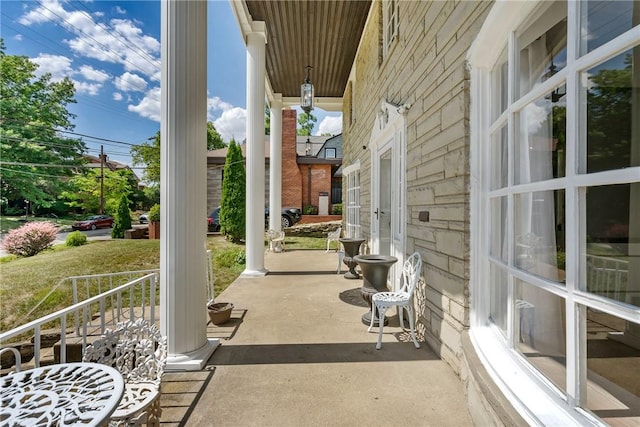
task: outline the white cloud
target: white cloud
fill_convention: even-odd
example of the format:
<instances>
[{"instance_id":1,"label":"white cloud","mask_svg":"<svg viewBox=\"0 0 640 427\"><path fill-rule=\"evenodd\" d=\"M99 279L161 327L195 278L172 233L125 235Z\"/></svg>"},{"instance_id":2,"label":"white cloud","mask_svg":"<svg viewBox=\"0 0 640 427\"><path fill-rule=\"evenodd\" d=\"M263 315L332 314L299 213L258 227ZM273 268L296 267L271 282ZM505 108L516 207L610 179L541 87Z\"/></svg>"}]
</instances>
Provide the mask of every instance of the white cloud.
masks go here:
<instances>
[{"instance_id":1,"label":"white cloud","mask_svg":"<svg viewBox=\"0 0 640 427\"><path fill-rule=\"evenodd\" d=\"M220 110L225 111L233 108L233 105L220 99L219 97L211 97L213 98L208 98L207 103L208 112L209 111L213 111Z\"/></svg>"},{"instance_id":2,"label":"white cloud","mask_svg":"<svg viewBox=\"0 0 640 427\"><path fill-rule=\"evenodd\" d=\"M213 121L215 128L220 134L224 141L230 141L233 137L238 142L242 142L246 136L246 110L239 107L233 107L224 111L221 116Z\"/></svg>"},{"instance_id":3,"label":"white cloud","mask_svg":"<svg viewBox=\"0 0 640 427\"><path fill-rule=\"evenodd\" d=\"M318 126L318 135L326 134L328 133L332 135L336 135L342 133L342 115L338 116L326 116Z\"/></svg>"},{"instance_id":4,"label":"white cloud","mask_svg":"<svg viewBox=\"0 0 640 427\"><path fill-rule=\"evenodd\" d=\"M31 61L39 65L35 72L36 76L41 76L46 73L50 73L53 81L59 81L66 77L73 76L74 72L71 66L72 60L67 57L59 55L41 54L35 58L31 58Z\"/></svg>"},{"instance_id":5,"label":"white cloud","mask_svg":"<svg viewBox=\"0 0 640 427\"><path fill-rule=\"evenodd\" d=\"M14 39L18 41L22 41L23 40L23 36L20 34L16 34L14 37Z\"/></svg>"},{"instance_id":6,"label":"white cloud","mask_svg":"<svg viewBox=\"0 0 640 427\"><path fill-rule=\"evenodd\" d=\"M97 70L90 66L84 65L80 67L79 72L85 79L98 82L103 82L109 79L109 74L101 70Z\"/></svg>"},{"instance_id":7,"label":"white cloud","mask_svg":"<svg viewBox=\"0 0 640 427\"><path fill-rule=\"evenodd\" d=\"M160 123L161 113L160 106L161 96L160 87L156 87L149 90L143 99L136 105L129 105L127 110L137 113L143 117L147 118Z\"/></svg>"},{"instance_id":8,"label":"white cloud","mask_svg":"<svg viewBox=\"0 0 640 427\"><path fill-rule=\"evenodd\" d=\"M122 94L118 92L114 92L113 95L113 99L116 101L121 101L123 98Z\"/></svg>"},{"instance_id":9,"label":"white cloud","mask_svg":"<svg viewBox=\"0 0 640 427\"><path fill-rule=\"evenodd\" d=\"M124 92L135 91L144 92L147 87L147 82L143 78L136 74L126 72L115 79L115 85L117 89Z\"/></svg>"},{"instance_id":10,"label":"white cloud","mask_svg":"<svg viewBox=\"0 0 640 427\"><path fill-rule=\"evenodd\" d=\"M24 25L32 25L51 21L63 27L76 37L65 41L76 55L83 57L87 57L110 63L121 64L126 71L132 71L147 76L155 81L159 81L160 58L160 42L152 37L144 35L139 25L129 19L114 19L109 22L95 22L102 16L96 15L92 16L83 11L65 11L66 4L56 0L43 0L17 20Z\"/></svg>"},{"instance_id":11,"label":"white cloud","mask_svg":"<svg viewBox=\"0 0 640 427\"><path fill-rule=\"evenodd\" d=\"M96 83L82 82L73 80L74 87L78 93L82 93L90 95L98 95L99 91L102 87L102 83Z\"/></svg>"},{"instance_id":12,"label":"white cloud","mask_svg":"<svg viewBox=\"0 0 640 427\"><path fill-rule=\"evenodd\" d=\"M120 7L121 6L116 6L115 8L115 12L119 14L126 14L126 10Z\"/></svg>"}]
</instances>

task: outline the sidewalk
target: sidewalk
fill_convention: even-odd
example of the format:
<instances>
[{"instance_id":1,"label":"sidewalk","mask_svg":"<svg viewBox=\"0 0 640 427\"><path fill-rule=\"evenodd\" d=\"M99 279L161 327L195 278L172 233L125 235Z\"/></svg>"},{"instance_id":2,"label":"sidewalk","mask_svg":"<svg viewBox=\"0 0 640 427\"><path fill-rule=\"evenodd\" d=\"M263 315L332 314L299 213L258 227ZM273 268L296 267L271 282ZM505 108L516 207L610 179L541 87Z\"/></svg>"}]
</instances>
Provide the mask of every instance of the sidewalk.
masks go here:
<instances>
[{"instance_id":1,"label":"sidewalk","mask_svg":"<svg viewBox=\"0 0 640 427\"><path fill-rule=\"evenodd\" d=\"M385 331L381 350L375 350L376 334L369 332L359 317L368 310L360 295L361 280L348 280L336 274L337 254L333 252L299 250L266 255L265 263L271 274L261 278L239 278L217 298L217 302L232 302L235 306L231 321L223 326L208 326L209 336L221 338L222 342L202 372L167 372L163 378L162 425L250 426L472 426L459 377L424 344L416 350L406 333L400 329L394 310Z\"/></svg>"}]
</instances>

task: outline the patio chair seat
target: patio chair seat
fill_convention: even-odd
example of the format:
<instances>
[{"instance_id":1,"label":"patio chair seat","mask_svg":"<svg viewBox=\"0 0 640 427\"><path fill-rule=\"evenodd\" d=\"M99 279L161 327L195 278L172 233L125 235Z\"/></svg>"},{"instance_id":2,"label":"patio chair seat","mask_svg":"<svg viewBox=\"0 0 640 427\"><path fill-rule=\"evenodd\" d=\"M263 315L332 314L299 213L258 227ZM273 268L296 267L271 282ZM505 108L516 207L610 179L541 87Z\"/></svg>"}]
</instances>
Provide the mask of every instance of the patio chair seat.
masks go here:
<instances>
[{"instance_id":1,"label":"patio chair seat","mask_svg":"<svg viewBox=\"0 0 640 427\"><path fill-rule=\"evenodd\" d=\"M380 292L376 293L372 296L371 321L368 331L371 331L375 320L376 309L378 313L378 323L379 327L378 338L376 345L376 349L380 349L385 315L387 310L392 307L396 306L402 329L405 329L403 314L402 309L406 310L409 318L410 332L411 337L416 348L421 348L416 338L414 326L413 294L420 275L422 262L420 254L416 251L404 262L401 279L401 286L398 291L384 292Z\"/></svg>"},{"instance_id":2,"label":"patio chair seat","mask_svg":"<svg viewBox=\"0 0 640 427\"><path fill-rule=\"evenodd\" d=\"M88 362L102 363L113 367L119 371L123 376L125 384L125 392L116 410L109 421L109 426L134 425L140 425L144 424L158 426L161 414L160 400L161 390L161 380L167 358L167 339L161 335L157 327L143 319L139 319L133 322L118 323L114 330L106 330L104 335L86 348L83 361Z\"/></svg>"}]
</instances>

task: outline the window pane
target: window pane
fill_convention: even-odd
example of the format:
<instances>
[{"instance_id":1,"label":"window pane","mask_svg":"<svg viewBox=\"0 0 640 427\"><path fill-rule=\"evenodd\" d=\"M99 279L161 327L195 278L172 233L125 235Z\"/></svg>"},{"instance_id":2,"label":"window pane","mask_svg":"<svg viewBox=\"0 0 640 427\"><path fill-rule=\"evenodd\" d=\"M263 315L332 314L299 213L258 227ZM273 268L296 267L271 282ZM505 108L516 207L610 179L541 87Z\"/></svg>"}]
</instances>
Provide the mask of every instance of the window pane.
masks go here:
<instances>
[{"instance_id":1,"label":"window pane","mask_svg":"<svg viewBox=\"0 0 640 427\"><path fill-rule=\"evenodd\" d=\"M587 189L586 204L587 213L586 218L586 242L587 252L583 260L585 266L587 291L640 307L640 183L632 184L591 187Z\"/></svg>"},{"instance_id":2,"label":"window pane","mask_svg":"<svg viewBox=\"0 0 640 427\"><path fill-rule=\"evenodd\" d=\"M491 177L490 181L492 190L506 187L508 184L508 142L507 127L505 126L493 134L491 140L491 166L490 171Z\"/></svg>"},{"instance_id":3,"label":"window pane","mask_svg":"<svg viewBox=\"0 0 640 427\"><path fill-rule=\"evenodd\" d=\"M636 324L603 312L587 309L587 402L586 407L600 417L608 424L612 426L623 425L627 426L640 425L640 360L640 325Z\"/></svg>"},{"instance_id":4,"label":"window pane","mask_svg":"<svg viewBox=\"0 0 640 427\"><path fill-rule=\"evenodd\" d=\"M501 331L506 338L507 328L507 312L508 290L507 274L505 269L495 264L490 263L491 286L490 315L490 319Z\"/></svg>"},{"instance_id":5,"label":"window pane","mask_svg":"<svg viewBox=\"0 0 640 427\"><path fill-rule=\"evenodd\" d=\"M587 172L596 172L640 165L640 131L633 129L633 117L638 117L640 111L638 91L640 90L640 49L626 51L610 60L583 73L582 79L583 91L586 91L586 130L587 140L586 144Z\"/></svg>"},{"instance_id":6,"label":"window pane","mask_svg":"<svg viewBox=\"0 0 640 427\"><path fill-rule=\"evenodd\" d=\"M540 18L529 27L519 38L519 46L526 46L520 50L520 64L519 73L520 96L524 95L565 67L566 63L567 10L565 2L554 2Z\"/></svg>"},{"instance_id":7,"label":"window pane","mask_svg":"<svg viewBox=\"0 0 640 427\"><path fill-rule=\"evenodd\" d=\"M585 54L593 50L623 33L632 28L634 9L637 17L637 10L640 6L636 0L635 4L630 0L623 1L619 0L613 1L609 0L601 1L595 1L591 0L583 3L582 7L583 9L581 27L581 54Z\"/></svg>"},{"instance_id":8,"label":"window pane","mask_svg":"<svg viewBox=\"0 0 640 427\"><path fill-rule=\"evenodd\" d=\"M549 190L516 195L514 199L515 214L515 266L538 276L558 282L564 283L565 277L565 239L564 235L565 221L564 190Z\"/></svg>"},{"instance_id":9,"label":"window pane","mask_svg":"<svg viewBox=\"0 0 640 427\"><path fill-rule=\"evenodd\" d=\"M494 121L506 110L508 102L508 64L505 59L501 64L497 65L492 71L492 108L491 121ZM501 56L501 58L506 58L506 50Z\"/></svg>"},{"instance_id":10,"label":"window pane","mask_svg":"<svg viewBox=\"0 0 640 427\"><path fill-rule=\"evenodd\" d=\"M490 247L490 254L494 257L501 260L506 263L508 259L506 236L507 226L507 197L500 197L491 200L491 214Z\"/></svg>"},{"instance_id":11,"label":"window pane","mask_svg":"<svg viewBox=\"0 0 640 427\"><path fill-rule=\"evenodd\" d=\"M519 113L515 163L516 163L514 182L518 184L541 181L565 176L566 124L566 86L563 85L550 93L546 96L529 104Z\"/></svg>"},{"instance_id":12,"label":"window pane","mask_svg":"<svg viewBox=\"0 0 640 427\"><path fill-rule=\"evenodd\" d=\"M514 343L516 350L520 353L536 368L542 373L554 384L566 393L566 357L565 324L565 302L562 298L519 280L515 280Z\"/></svg>"}]
</instances>

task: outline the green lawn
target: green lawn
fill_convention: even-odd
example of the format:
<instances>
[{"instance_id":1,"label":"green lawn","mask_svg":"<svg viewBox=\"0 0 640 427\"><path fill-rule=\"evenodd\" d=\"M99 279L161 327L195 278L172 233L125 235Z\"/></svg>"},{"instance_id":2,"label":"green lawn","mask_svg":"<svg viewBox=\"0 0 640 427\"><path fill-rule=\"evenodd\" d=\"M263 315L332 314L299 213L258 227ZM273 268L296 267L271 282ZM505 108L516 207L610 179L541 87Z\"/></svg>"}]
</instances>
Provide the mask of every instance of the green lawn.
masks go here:
<instances>
[{"instance_id":1,"label":"green lawn","mask_svg":"<svg viewBox=\"0 0 640 427\"><path fill-rule=\"evenodd\" d=\"M0 258L0 330L4 331L72 304L72 296L69 289L59 289L53 292L41 306L27 318L23 318L60 280L72 276L150 269L159 268L159 240L118 240L92 241L86 245L77 247L69 247L58 245L35 256L26 258L11 256ZM213 261L215 277L215 290L217 295L232 283L243 270L244 246L231 243L218 234L207 237L207 247L213 251ZM327 241L323 238L286 237L287 249L322 249Z\"/></svg>"}]
</instances>

